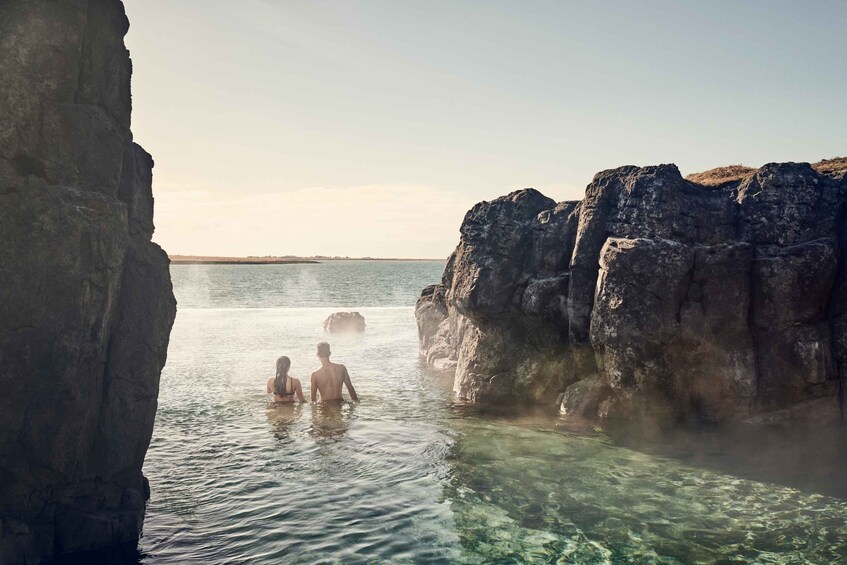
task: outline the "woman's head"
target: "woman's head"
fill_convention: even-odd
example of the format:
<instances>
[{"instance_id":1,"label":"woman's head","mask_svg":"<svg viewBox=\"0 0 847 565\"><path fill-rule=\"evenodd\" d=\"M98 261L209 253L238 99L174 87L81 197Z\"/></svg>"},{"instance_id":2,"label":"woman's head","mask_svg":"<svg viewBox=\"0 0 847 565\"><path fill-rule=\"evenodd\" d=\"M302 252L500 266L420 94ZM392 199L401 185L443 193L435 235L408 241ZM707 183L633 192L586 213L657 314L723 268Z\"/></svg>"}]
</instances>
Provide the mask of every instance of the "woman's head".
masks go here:
<instances>
[{"instance_id":1,"label":"woman's head","mask_svg":"<svg viewBox=\"0 0 847 565\"><path fill-rule=\"evenodd\" d=\"M288 394L286 391L287 380L291 362L287 356L280 356L276 362L276 371L274 383L274 390L277 395L284 395Z\"/></svg>"}]
</instances>

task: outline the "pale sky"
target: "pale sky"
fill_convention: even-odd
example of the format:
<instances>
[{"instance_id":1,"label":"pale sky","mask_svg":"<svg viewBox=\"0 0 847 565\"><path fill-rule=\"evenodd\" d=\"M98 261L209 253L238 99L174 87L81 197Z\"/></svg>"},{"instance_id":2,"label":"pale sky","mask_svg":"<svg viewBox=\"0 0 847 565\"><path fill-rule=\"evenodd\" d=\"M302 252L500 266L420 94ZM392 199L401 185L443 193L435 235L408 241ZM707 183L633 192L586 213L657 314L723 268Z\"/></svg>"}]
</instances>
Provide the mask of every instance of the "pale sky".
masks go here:
<instances>
[{"instance_id":1,"label":"pale sky","mask_svg":"<svg viewBox=\"0 0 847 565\"><path fill-rule=\"evenodd\" d=\"M596 171L628 164L676 163L684 174L735 163L756 166L773 161L814 161L847 153L847 1L621 2L405 0L360 1L184 0L124 0L131 25L126 41L133 60L133 128L135 139L154 155L155 240L172 254L236 255L322 255L444 258L454 249L464 212L474 204L531 185L556 200L579 199Z\"/></svg>"}]
</instances>

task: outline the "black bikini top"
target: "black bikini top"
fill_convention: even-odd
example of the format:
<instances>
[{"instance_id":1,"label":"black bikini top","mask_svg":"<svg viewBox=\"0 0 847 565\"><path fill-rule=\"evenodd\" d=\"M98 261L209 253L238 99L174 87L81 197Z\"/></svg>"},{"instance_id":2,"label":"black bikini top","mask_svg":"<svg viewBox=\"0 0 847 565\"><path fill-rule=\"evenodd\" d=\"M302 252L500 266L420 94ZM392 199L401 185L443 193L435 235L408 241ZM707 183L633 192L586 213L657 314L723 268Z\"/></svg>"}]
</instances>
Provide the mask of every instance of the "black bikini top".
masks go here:
<instances>
[{"instance_id":1,"label":"black bikini top","mask_svg":"<svg viewBox=\"0 0 847 565\"><path fill-rule=\"evenodd\" d=\"M296 394L296 390L291 390L293 391L289 393L279 394L275 389L274 391L274 395L283 397L288 396L292 396ZM294 384L293 386L292 377L289 376L287 381L286 384L287 386L290 382L293 389Z\"/></svg>"}]
</instances>

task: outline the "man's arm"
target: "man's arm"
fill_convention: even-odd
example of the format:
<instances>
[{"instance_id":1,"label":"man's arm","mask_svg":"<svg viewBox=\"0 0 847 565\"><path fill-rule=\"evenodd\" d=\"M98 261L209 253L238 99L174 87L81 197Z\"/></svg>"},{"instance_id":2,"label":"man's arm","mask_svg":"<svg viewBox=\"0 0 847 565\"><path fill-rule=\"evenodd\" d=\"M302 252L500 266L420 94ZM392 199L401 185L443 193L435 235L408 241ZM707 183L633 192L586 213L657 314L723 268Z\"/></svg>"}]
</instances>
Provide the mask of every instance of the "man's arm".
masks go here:
<instances>
[{"instance_id":1,"label":"man's arm","mask_svg":"<svg viewBox=\"0 0 847 565\"><path fill-rule=\"evenodd\" d=\"M317 391L316 380L315 373L312 373L310 380L310 402L316 402L317 398L316 399Z\"/></svg>"},{"instance_id":2,"label":"man's arm","mask_svg":"<svg viewBox=\"0 0 847 565\"><path fill-rule=\"evenodd\" d=\"M342 366L344 375L343 377L343 381L353 401L358 401L358 397L352 384L349 373L346 366Z\"/></svg>"}]
</instances>

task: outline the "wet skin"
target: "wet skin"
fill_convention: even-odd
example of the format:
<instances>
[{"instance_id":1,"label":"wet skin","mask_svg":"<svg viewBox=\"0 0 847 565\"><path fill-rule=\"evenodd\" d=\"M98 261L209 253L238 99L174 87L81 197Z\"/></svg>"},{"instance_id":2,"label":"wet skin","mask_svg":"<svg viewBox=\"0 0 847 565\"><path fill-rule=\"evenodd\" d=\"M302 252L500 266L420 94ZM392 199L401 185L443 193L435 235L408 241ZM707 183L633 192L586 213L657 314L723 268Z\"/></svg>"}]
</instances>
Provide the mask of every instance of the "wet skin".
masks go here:
<instances>
[{"instance_id":1,"label":"wet skin","mask_svg":"<svg viewBox=\"0 0 847 565\"><path fill-rule=\"evenodd\" d=\"M316 402L318 393L322 402L343 400L342 389L342 385L346 386L352 401L358 401L358 397L352 384L349 373L344 365L330 362L328 358L320 358L322 367L316 371L312 373L310 383L310 397L312 402Z\"/></svg>"},{"instance_id":2,"label":"wet skin","mask_svg":"<svg viewBox=\"0 0 847 565\"><path fill-rule=\"evenodd\" d=\"M305 402L305 398L302 389L301 381L299 379L289 376L289 377L286 383L286 389L287 395L283 396L276 394L274 387L275 378L273 377L268 378L266 388L266 392L269 394L273 394L273 403L279 403L294 402L295 397L301 402Z\"/></svg>"}]
</instances>

